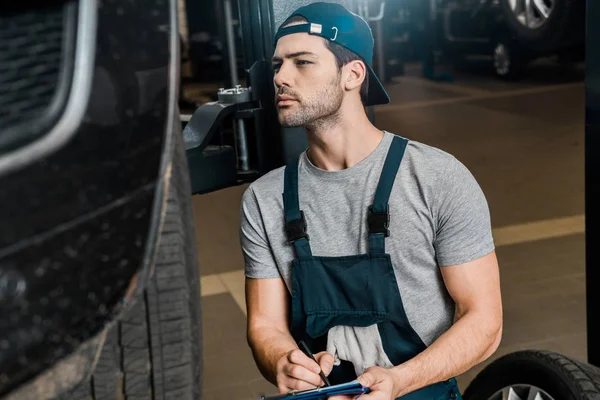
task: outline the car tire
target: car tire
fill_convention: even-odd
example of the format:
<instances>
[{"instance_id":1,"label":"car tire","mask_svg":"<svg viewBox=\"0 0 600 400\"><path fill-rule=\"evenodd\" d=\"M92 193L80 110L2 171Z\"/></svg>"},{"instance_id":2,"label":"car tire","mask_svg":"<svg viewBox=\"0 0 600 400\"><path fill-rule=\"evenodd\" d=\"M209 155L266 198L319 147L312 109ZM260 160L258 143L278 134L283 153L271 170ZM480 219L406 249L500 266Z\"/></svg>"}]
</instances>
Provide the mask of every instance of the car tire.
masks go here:
<instances>
[{"instance_id":1,"label":"car tire","mask_svg":"<svg viewBox=\"0 0 600 400\"><path fill-rule=\"evenodd\" d=\"M554 352L544 351L526 350L509 354L494 361L480 372L467 388L463 396L464 400L528 399L539 398L546 400L587 400L598 399L600 395L600 369ZM540 396L536 398L536 390Z\"/></svg>"},{"instance_id":2,"label":"car tire","mask_svg":"<svg viewBox=\"0 0 600 400\"><path fill-rule=\"evenodd\" d=\"M533 22L529 26L522 22L523 14L515 11L512 7L519 3L514 0L501 0L502 11L508 26L518 42L524 46L533 50L545 52L553 52L582 43L585 37L585 0L552 0L553 8L547 18L532 19Z\"/></svg>"},{"instance_id":3,"label":"car tire","mask_svg":"<svg viewBox=\"0 0 600 400\"><path fill-rule=\"evenodd\" d=\"M191 202L191 187L181 132L174 133L174 150L171 167L171 175L166 184L167 198L162 210L165 214L164 222L157 238L157 253L152 274L144 291L109 330L91 379L77 387L68 395L68 399L119 400L165 399L194 400L201 398L203 368L202 359L201 292Z\"/></svg>"}]
</instances>

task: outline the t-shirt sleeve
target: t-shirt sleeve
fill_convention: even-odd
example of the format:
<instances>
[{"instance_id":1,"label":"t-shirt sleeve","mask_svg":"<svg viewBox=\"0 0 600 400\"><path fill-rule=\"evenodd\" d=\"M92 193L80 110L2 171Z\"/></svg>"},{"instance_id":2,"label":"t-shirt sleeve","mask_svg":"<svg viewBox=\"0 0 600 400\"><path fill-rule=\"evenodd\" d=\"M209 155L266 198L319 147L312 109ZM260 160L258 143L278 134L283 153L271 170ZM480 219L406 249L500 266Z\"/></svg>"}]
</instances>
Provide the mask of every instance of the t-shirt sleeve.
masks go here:
<instances>
[{"instance_id":1,"label":"t-shirt sleeve","mask_svg":"<svg viewBox=\"0 0 600 400\"><path fill-rule=\"evenodd\" d=\"M494 247L488 203L480 186L472 174L460 161L453 157L449 159L449 164L438 180L436 197L438 201L435 214L436 221L436 236L434 245L439 266L448 266L462 264L479 258L493 251Z\"/></svg>"},{"instance_id":2,"label":"t-shirt sleeve","mask_svg":"<svg viewBox=\"0 0 600 400\"><path fill-rule=\"evenodd\" d=\"M277 278L281 277L271 248L268 241L265 228L257 198L251 186L244 193L242 197L240 214L240 242L245 265L245 275L250 278Z\"/></svg>"}]
</instances>

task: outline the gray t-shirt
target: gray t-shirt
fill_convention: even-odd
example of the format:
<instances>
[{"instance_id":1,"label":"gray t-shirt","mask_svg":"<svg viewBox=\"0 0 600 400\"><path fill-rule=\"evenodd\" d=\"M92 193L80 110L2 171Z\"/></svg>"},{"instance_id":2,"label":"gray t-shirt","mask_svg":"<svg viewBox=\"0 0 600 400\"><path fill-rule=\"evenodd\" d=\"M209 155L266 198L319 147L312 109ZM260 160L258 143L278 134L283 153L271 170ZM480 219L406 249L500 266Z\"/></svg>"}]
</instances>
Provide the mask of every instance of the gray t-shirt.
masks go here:
<instances>
[{"instance_id":1,"label":"gray t-shirt","mask_svg":"<svg viewBox=\"0 0 600 400\"><path fill-rule=\"evenodd\" d=\"M408 319L425 344L429 345L450 327L454 319L455 306L446 289L439 268L465 263L486 255L494 249L488 205L482 190L468 169L453 156L439 149L411 140L408 144L390 196L390 237L385 239L386 252L390 254L399 288ZM376 149L366 158L352 167L341 171L325 171L312 164L304 152L300 155L298 177L300 208L304 211L313 256L341 256L368 253L367 215L393 135L384 131L384 137ZM252 183L244 193L241 206L240 239L245 262L245 276L252 278L282 278L291 290L291 262L295 257L293 246L288 244L284 228L283 192L284 186L284 167L272 171Z\"/></svg>"}]
</instances>

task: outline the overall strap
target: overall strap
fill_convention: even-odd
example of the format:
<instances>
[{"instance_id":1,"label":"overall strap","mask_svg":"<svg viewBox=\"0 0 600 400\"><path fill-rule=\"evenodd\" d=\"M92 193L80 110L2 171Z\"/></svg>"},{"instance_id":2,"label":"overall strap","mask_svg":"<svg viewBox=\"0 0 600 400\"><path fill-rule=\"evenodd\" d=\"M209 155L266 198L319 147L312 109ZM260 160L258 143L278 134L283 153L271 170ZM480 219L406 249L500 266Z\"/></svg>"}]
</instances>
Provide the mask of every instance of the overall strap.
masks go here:
<instances>
[{"instance_id":1,"label":"overall strap","mask_svg":"<svg viewBox=\"0 0 600 400\"><path fill-rule=\"evenodd\" d=\"M299 205L298 186L298 160L296 160L285 167L285 171L283 201L284 201L285 222L285 226L288 242L293 244L295 248L297 258L310 258L312 256L304 213L300 209Z\"/></svg>"},{"instance_id":2,"label":"overall strap","mask_svg":"<svg viewBox=\"0 0 600 400\"><path fill-rule=\"evenodd\" d=\"M398 170L405 151L408 140L398 136L394 136L385 161L375 195L373 203L369 208L368 222L369 232L369 246L371 254L381 254L385 253L385 237L389 237L389 225L390 219L388 203L389 205L389 199Z\"/></svg>"}]
</instances>

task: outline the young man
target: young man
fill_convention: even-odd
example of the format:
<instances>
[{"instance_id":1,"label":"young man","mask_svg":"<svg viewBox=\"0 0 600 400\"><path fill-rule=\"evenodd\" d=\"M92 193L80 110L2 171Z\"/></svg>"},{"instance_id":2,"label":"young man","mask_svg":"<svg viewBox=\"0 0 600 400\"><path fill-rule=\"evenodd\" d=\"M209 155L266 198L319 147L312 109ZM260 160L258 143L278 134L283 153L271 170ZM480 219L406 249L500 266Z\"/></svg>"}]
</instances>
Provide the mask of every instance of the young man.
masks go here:
<instances>
[{"instance_id":1,"label":"young man","mask_svg":"<svg viewBox=\"0 0 600 400\"><path fill-rule=\"evenodd\" d=\"M243 196L241 214L241 243L245 260L249 343L261 373L283 393L323 385L320 370L335 384L357 379L372 390L364 399L460 399L455 377L492 355L501 339L502 313L498 271L486 198L470 172L454 157L442 151L375 128L367 118L364 106L389 103L387 94L371 68L373 39L367 23L338 4L313 3L294 12L278 31L273 62L277 109L282 126L306 128L309 146L296 163L270 172L252 184ZM298 348L302 339L315 354L316 363Z\"/></svg>"}]
</instances>

